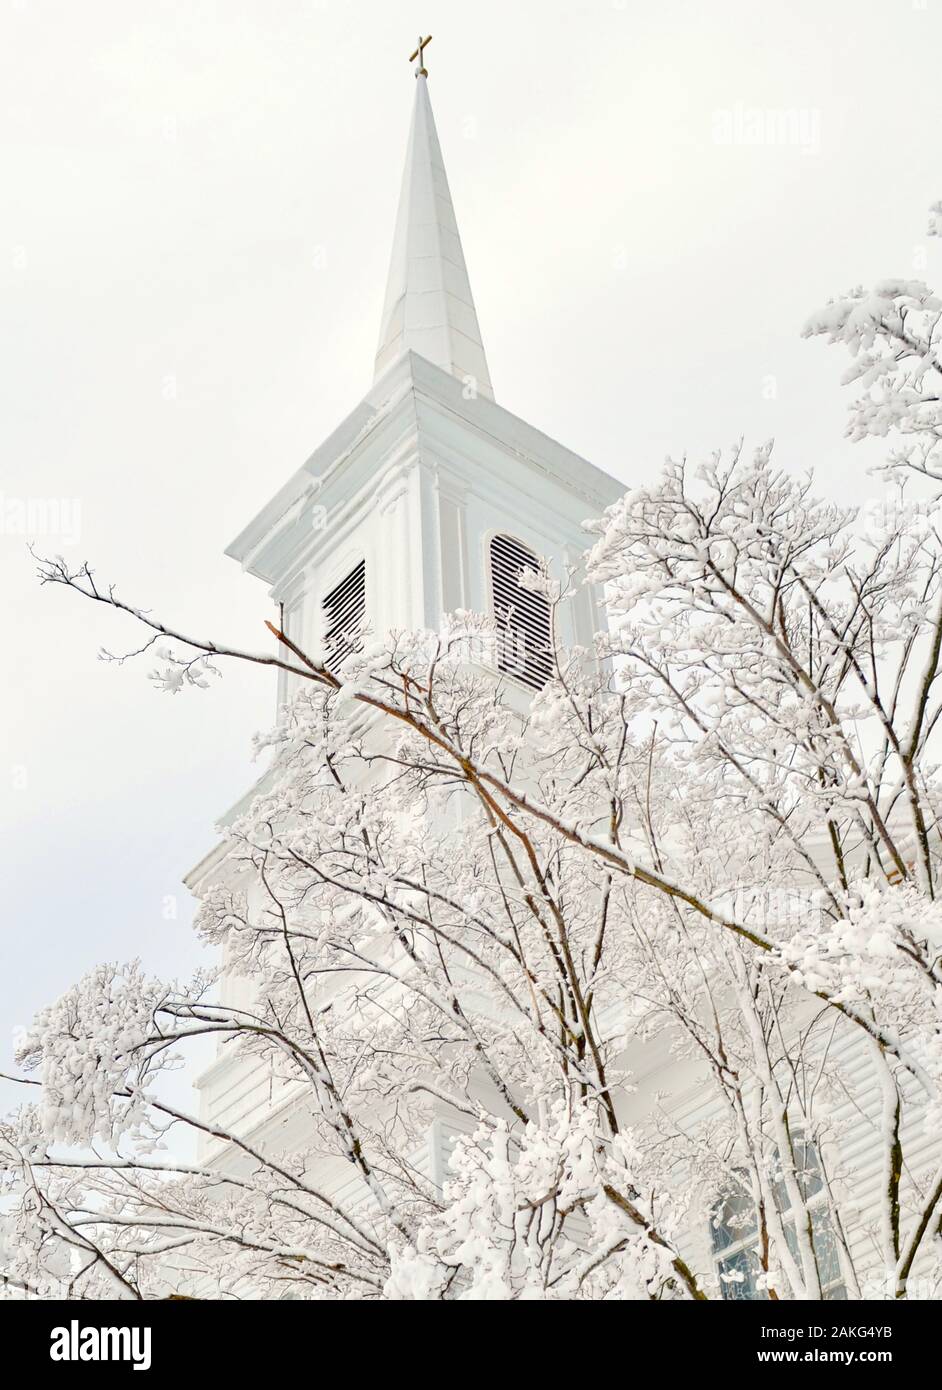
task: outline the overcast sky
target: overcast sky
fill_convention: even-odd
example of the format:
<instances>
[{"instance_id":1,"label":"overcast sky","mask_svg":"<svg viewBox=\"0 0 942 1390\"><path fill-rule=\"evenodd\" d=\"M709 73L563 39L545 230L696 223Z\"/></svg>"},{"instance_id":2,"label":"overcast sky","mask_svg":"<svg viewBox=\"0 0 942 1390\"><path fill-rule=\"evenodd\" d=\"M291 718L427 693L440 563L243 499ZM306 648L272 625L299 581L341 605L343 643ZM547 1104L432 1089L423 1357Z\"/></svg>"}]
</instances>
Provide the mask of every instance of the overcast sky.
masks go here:
<instances>
[{"instance_id":1,"label":"overcast sky","mask_svg":"<svg viewBox=\"0 0 942 1390\"><path fill-rule=\"evenodd\" d=\"M10 501L64 502L65 535L37 535L38 548L90 562L127 597L198 633L263 645L267 593L221 554L224 547L369 388L413 89L407 56L420 29L435 36L427 52L431 93L498 402L627 482L651 476L668 452L698 457L739 437L777 440L778 462L797 470L814 466L829 493L862 499L873 492L865 452L842 441L846 405L837 353L799 338L803 317L833 293L892 274L942 280L939 249L924 239L927 204L942 196L939 159L942 0L529 0L415 4L404 0L0 0L0 102L3 108L0 344L3 644L0 803L3 867L0 1068L7 1065L14 1030L96 961L139 956L156 972L188 974L198 956L181 876L213 843L213 823L250 783L249 737L274 714L274 681L264 673L235 671L213 690L172 697L152 691L144 665L103 666L96 651L134 640L107 612L36 584Z\"/></svg>"}]
</instances>

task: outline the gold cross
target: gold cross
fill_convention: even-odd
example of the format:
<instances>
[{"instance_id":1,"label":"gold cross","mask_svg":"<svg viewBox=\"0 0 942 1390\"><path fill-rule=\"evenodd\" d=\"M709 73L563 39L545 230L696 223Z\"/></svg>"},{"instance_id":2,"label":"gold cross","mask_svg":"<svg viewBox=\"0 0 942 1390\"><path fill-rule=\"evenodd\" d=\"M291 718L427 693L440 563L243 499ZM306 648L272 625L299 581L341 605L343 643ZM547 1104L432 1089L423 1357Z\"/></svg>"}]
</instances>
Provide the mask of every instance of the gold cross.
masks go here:
<instances>
[{"instance_id":1,"label":"gold cross","mask_svg":"<svg viewBox=\"0 0 942 1390\"><path fill-rule=\"evenodd\" d=\"M420 76L429 76L424 65L424 49L432 40L432 36L430 35L423 39L420 34L417 48L410 56L409 61L414 62L417 58L419 64L415 74L417 79Z\"/></svg>"}]
</instances>

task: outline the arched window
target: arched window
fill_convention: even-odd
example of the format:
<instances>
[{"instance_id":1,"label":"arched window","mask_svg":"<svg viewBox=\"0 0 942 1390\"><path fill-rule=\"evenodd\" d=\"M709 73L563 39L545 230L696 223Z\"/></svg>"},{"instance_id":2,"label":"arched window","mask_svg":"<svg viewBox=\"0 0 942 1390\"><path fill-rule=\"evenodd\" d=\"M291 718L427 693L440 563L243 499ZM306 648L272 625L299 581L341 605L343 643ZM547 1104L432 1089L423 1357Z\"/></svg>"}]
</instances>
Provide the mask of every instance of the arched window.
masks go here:
<instances>
[{"instance_id":1,"label":"arched window","mask_svg":"<svg viewBox=\"0 0 942 1390\"><path fill-rule=\"evenodd\" d=\"M710 1221L713 1252L724 1301L751 1301L768 1299L768 1294L762 1286L759 1253L758 1214L749 1194L746 1174L741 1172L713 1208ZM828 1212L820 1163L815 1144L798 1136L793 1143L798 1186L811 1215L812 1244L824 1300L841 1301L847 1298L837 1245ZM793 1258L799 1259L794 1219L790 1212L790 1201L780 1173L773 1185L773 1197L782 1221L786 1241Z\"/></svg>"},{"instance_id":2,"label":"arched window","mask_svg":"<svg viewBox=\"0 0 942 1390\"><path fill-rule=\"evenodd\" d=\"M362 649L362 631L366 611L365 560L360 560L354 568L330 590L323 600L324 641L325 663L329 670L336 672L350 654Z\"/></svg>"},{"instance_id":3,"label":"arched window","mask_svg":"<svg viewBox=\"0 0 942 1390\"><path fill-rule=\"evenodd\" d=\"M490 564L493 611L497 627L497 665L499 670L513 675L529 686L540 690L552 674L552 624L550 606L546 598L521 586L520 575L523 570L539 570L539 558L519 541L508 535L496 535L490 541Z\"/></svg>"}]
</instances>

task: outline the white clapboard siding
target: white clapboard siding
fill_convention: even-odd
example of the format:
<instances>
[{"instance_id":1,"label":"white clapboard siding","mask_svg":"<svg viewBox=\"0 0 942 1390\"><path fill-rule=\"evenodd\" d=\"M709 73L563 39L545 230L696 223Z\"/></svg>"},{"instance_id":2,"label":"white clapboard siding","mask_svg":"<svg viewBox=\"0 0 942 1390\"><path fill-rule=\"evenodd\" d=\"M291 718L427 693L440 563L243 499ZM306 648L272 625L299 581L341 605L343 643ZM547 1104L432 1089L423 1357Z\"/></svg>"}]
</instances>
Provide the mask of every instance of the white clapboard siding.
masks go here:
<instances>
[{"instance_id":1,"label":"white clapboard siding","mask_svg":"<svg viewBox=\"0 0 942 1390\"><path fill-rule=\"evenodd\" d=\"M242 1058L237 1067L227 1067L217 1073L209 1073L203 1087L206 1091L204 1117L207 1122L238 1133L271 1102L271 1066L269 1060Z\"/></svg>"}]
</instances>

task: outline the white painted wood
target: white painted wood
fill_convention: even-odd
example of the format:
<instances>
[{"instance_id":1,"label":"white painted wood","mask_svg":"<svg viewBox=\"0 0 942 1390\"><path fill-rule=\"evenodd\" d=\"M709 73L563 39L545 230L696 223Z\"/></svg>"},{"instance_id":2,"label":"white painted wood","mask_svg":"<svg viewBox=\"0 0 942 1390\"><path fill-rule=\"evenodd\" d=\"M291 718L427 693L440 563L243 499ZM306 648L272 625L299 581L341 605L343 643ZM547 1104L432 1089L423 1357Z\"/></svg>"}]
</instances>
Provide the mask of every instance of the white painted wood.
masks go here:
<instances>
[{"instance_id":1,"label":"white painted wood","mask_svg":"<svg viewBox=\"0 0 942 1390\"><path fill-rule=\"evenodd\" d=\"M420 74L416 80L415 100L402 183L375 367L377 379L404 353L412 350L444 369L477 394L493 398L489 371L424 74Z\"/></svg>"}]
</instances>

